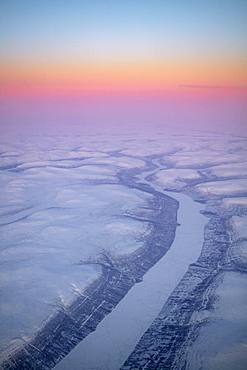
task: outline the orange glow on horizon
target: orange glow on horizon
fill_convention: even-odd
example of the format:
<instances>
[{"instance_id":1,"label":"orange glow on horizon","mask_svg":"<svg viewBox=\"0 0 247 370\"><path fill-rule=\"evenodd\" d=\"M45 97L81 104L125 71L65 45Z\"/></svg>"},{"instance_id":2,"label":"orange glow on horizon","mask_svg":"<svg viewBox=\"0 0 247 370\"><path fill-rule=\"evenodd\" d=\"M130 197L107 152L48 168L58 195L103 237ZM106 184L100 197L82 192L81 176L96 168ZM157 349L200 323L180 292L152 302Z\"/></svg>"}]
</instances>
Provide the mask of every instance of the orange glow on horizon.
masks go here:
<instances>
[{"instance_id":1,"label":"orange glow on horizon","mask_svg":"<svg viewBox=\"0 0 247 370\"><path fill-rule=\"evenodd\" d=\"M245 91L247 86L247 72L246 63L238 61L226 61L222 63L215 61L175 61L137 63L108 63L102 64L90 63L42 64L34 63L30 65L23 63L16 64L4 62L0 66L0 73L1 95L26 95L61 94L106 93L150 93L154 92L159 93L163 93L167 91L177 91L179 86L212 87L216 87L222 90L234 90Z\"/></svg>"}]
</instances>

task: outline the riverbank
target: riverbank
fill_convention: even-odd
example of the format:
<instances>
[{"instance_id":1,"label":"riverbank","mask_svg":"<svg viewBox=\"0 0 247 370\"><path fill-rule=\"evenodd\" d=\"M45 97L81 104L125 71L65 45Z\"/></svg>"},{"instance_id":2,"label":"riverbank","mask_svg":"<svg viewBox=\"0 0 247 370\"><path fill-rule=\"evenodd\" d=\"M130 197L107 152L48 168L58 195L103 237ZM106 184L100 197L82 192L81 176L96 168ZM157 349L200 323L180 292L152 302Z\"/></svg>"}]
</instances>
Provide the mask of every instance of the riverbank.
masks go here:
<instances>
[{"instance_id":1,"label":"riverbank","mask_svg":"<svg viewBox=\"0 0 247 370\"><path fill-rule=\"evenodd\" d=\"M155 218L150 221L150 233L142 247L129 255L117 259L114 264L106 262L102 267L102 276L92 284L70 305L60 311L47 322L45 326L41 329L33 339L11 354L2 364L2 369L49 369L53 367L65 356L83 339L90 333L95 330L100 321L113 310L134 284L142 279L144 275L169 249L174 239L177 225L177 216L178 202L167 196L155 192L153 204L149 206L155 208Z\"/></svg>"},{"instance_id":2,"label":"riverbank","mask_svg":"<svg viewBox=\"0 0 247 370\"><path fill-rule=\"evenodd\" d=\"M189 197L181 194L171 194L179 202L178 221L180 225L176 231L176 235L171 247L168 251L145 275L142 282L133 286L128 293L111 313L98 325L97 329L86 338L63 359L55 368L57 370L68 370L72 368L75 370L87 369L102 370L115 370L120 368L122 364L130 354L143 334L148 328L159 313L162 307L185 273L189 265L197 259L200 254L204 236L204 227L207 220L200 212L202 205L192 201Z\"/></svg>"},{"instance_id":3,"label":"riverbank","mask_svg":"<svg viewBox=\"0 0 247 370\"><path fill-rule=\"evenodd\" d=\"M122 370L139 369L171 369L182 370L186 362L186 354L188 347L194 340L200 328L204 324L203 316L197 320L192 319L193 313L209 309L212 306L210 290L215 288L214 283L218 275L227 268L228 263L227 256L227 252L230 245L229 233L230 227L228 219L225 219L215 216L210 219L205 228L205 236L201 254L196 262L190 265L188 270L165 304L160 313L153 323L143 336L134 350L128 359L121 368Z\"/></svg>"}]
</instances>

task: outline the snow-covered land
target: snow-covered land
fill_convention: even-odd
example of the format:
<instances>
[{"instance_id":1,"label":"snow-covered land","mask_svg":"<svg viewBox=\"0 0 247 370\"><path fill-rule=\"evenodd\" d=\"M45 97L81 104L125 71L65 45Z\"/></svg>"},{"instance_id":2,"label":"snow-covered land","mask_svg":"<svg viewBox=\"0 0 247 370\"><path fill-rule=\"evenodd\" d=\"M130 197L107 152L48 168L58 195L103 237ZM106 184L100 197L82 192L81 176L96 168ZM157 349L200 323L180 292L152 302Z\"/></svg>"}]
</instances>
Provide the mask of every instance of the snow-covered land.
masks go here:
<instances>
[{"instance_id":1,"label":"snow-covered land","mask_svg":"<svg viewBox=\"0 0 247 370\"><path fill-rule=\"evenodd\" d=\"M175 253L173 260L175 272L181 260L181 254L173 242L177 225L176 217L178 202L165 194L166 190L183 194L203 203L203 213L208 219L199 249L202 253L187 263L184 276L180 276L171 295L164 294L164 306L154 323L140 339L143 331L135 339L135 344L140 340L129 359L125 358L124 370L143 365L159 369L167 368L179 370L183 368L194 369L199 360L187 350L192 345L201 353L210 341L210 325L204 330L205 319L213 321L217 315L217 329L223 314L224 332L239 328L237 308L230 321L225 319L223 313L215 303L215 296L227 295L238 283L242 286L247 270L246 245L247 187L247 138L198 132L182 133L160 132L156 133L94 134L73 134L2 138L0 145L0 173L1 179L0 208L1 255L0 276L1 301L0 306L0 342L3 369L13 369L25 363L26 368L32 368L41 364L46 369L53 367L80 341L96 329L106 315L111 326L111 312L137 282L141 285L143 277L148 270L159 261L166 264L170 253ZM235 363L241 364L242 349L237 362L239 339L237 335L232 337L231 345L218 346L213 362L206 362L209 370L217 368L224 358L234 358ZM181 236L181 249L186 258L189 254L190 243L183 245L184 240ZM159 284L172 278L159 271ZM239 300L239 310L242 310L242 289L234 299ZM150 341L154 336L157 341L148 349ZM188 232L193 236L195 231L192 225ZM166 330L166 337L157 335ZM127 353L118 348L117 352ZM172 345L173 353L168 352Z\"/></svg>"},{"instance_id":2,"label":"snow-covered land","mask_svg":"<svg viewBox=\"0 0 247 370\"><path fill-rule=\"evenodd\" d=\"M216 300L215 299L214 310L207 311L207 319L208 323L203 326L197 339L192 346L188 348L187 363L186 370L198 370L199 368L203 370L220 370L218 369L230 370L234 369L239 370L245 370L247 361L246 341L247 321L247 294L246 296L247 283L246 276L242 274L234 272L230 272L221 276L221 281L215 292Z\"/></svg>"}]
</instances>

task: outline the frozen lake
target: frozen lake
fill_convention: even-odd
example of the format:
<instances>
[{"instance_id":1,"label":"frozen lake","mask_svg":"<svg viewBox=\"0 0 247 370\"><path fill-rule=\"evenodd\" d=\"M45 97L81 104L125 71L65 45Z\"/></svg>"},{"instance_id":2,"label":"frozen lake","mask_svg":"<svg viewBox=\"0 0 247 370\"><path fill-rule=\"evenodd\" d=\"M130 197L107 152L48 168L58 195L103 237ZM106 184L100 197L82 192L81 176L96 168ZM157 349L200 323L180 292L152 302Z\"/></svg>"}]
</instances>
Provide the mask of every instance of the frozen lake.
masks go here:
<instances>
[{"instance_id":1,"label":"frozen lake","mask_svg":"<svg viewBox=\"0 0 247 370\"><path fill-rule=\"evenodd\" d=\"M193 201L186 195L171 193L165 193L179 201L178 222L182 225L177 228L175 239L170 249L164 257L152 268L146 274L142 282L134 286L118 305L98 326L95 332L92 333L74 348L69 355L54 368L58 370L68 370L72 368L76 370L115 370L121 367L121 366L131 353L141 337L159 313L166 300L179 282L184 274L187 270L189 264L195 262L199 257L204 237L204 227L207 220L200 212L202 205Z\"/></svg>"}]
</instances>

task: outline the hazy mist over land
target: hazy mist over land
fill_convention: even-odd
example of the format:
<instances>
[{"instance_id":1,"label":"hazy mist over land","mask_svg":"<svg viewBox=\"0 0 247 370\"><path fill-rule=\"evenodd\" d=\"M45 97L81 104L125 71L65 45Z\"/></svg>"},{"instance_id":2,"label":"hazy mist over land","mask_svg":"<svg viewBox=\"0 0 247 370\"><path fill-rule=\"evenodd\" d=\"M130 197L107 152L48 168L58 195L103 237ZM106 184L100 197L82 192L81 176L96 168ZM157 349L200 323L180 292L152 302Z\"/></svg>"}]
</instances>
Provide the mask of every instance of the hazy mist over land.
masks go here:
<instances>
[{"instance_id":1,"label":"hazy mist over land","mask_svg":"<svg viewBox=\"0 0 247 370\"><path fill-rule=\"evenodd\" d=\"M209 97L199 96L196 100L186 92L185 96L177 96L175 101L168 97L140 97L136 96L130 97L98 97L72 98L64 97L45 99L26 98L18 99L5 98L0 100L1 125L0 129L2 133L19 133L24 132L28 135L34 132L39 133L52 132L77 132L89 131L102 132L112 130L116 133L129 131L149 131L154 133L158 130L165 131L169 129L186 132L191 130L210 131L222 133L246 134L247 127L246 122L246 100L242 97L224 97L214 96L214 92L209 92Z\"/></svg>"}]
</instances>

